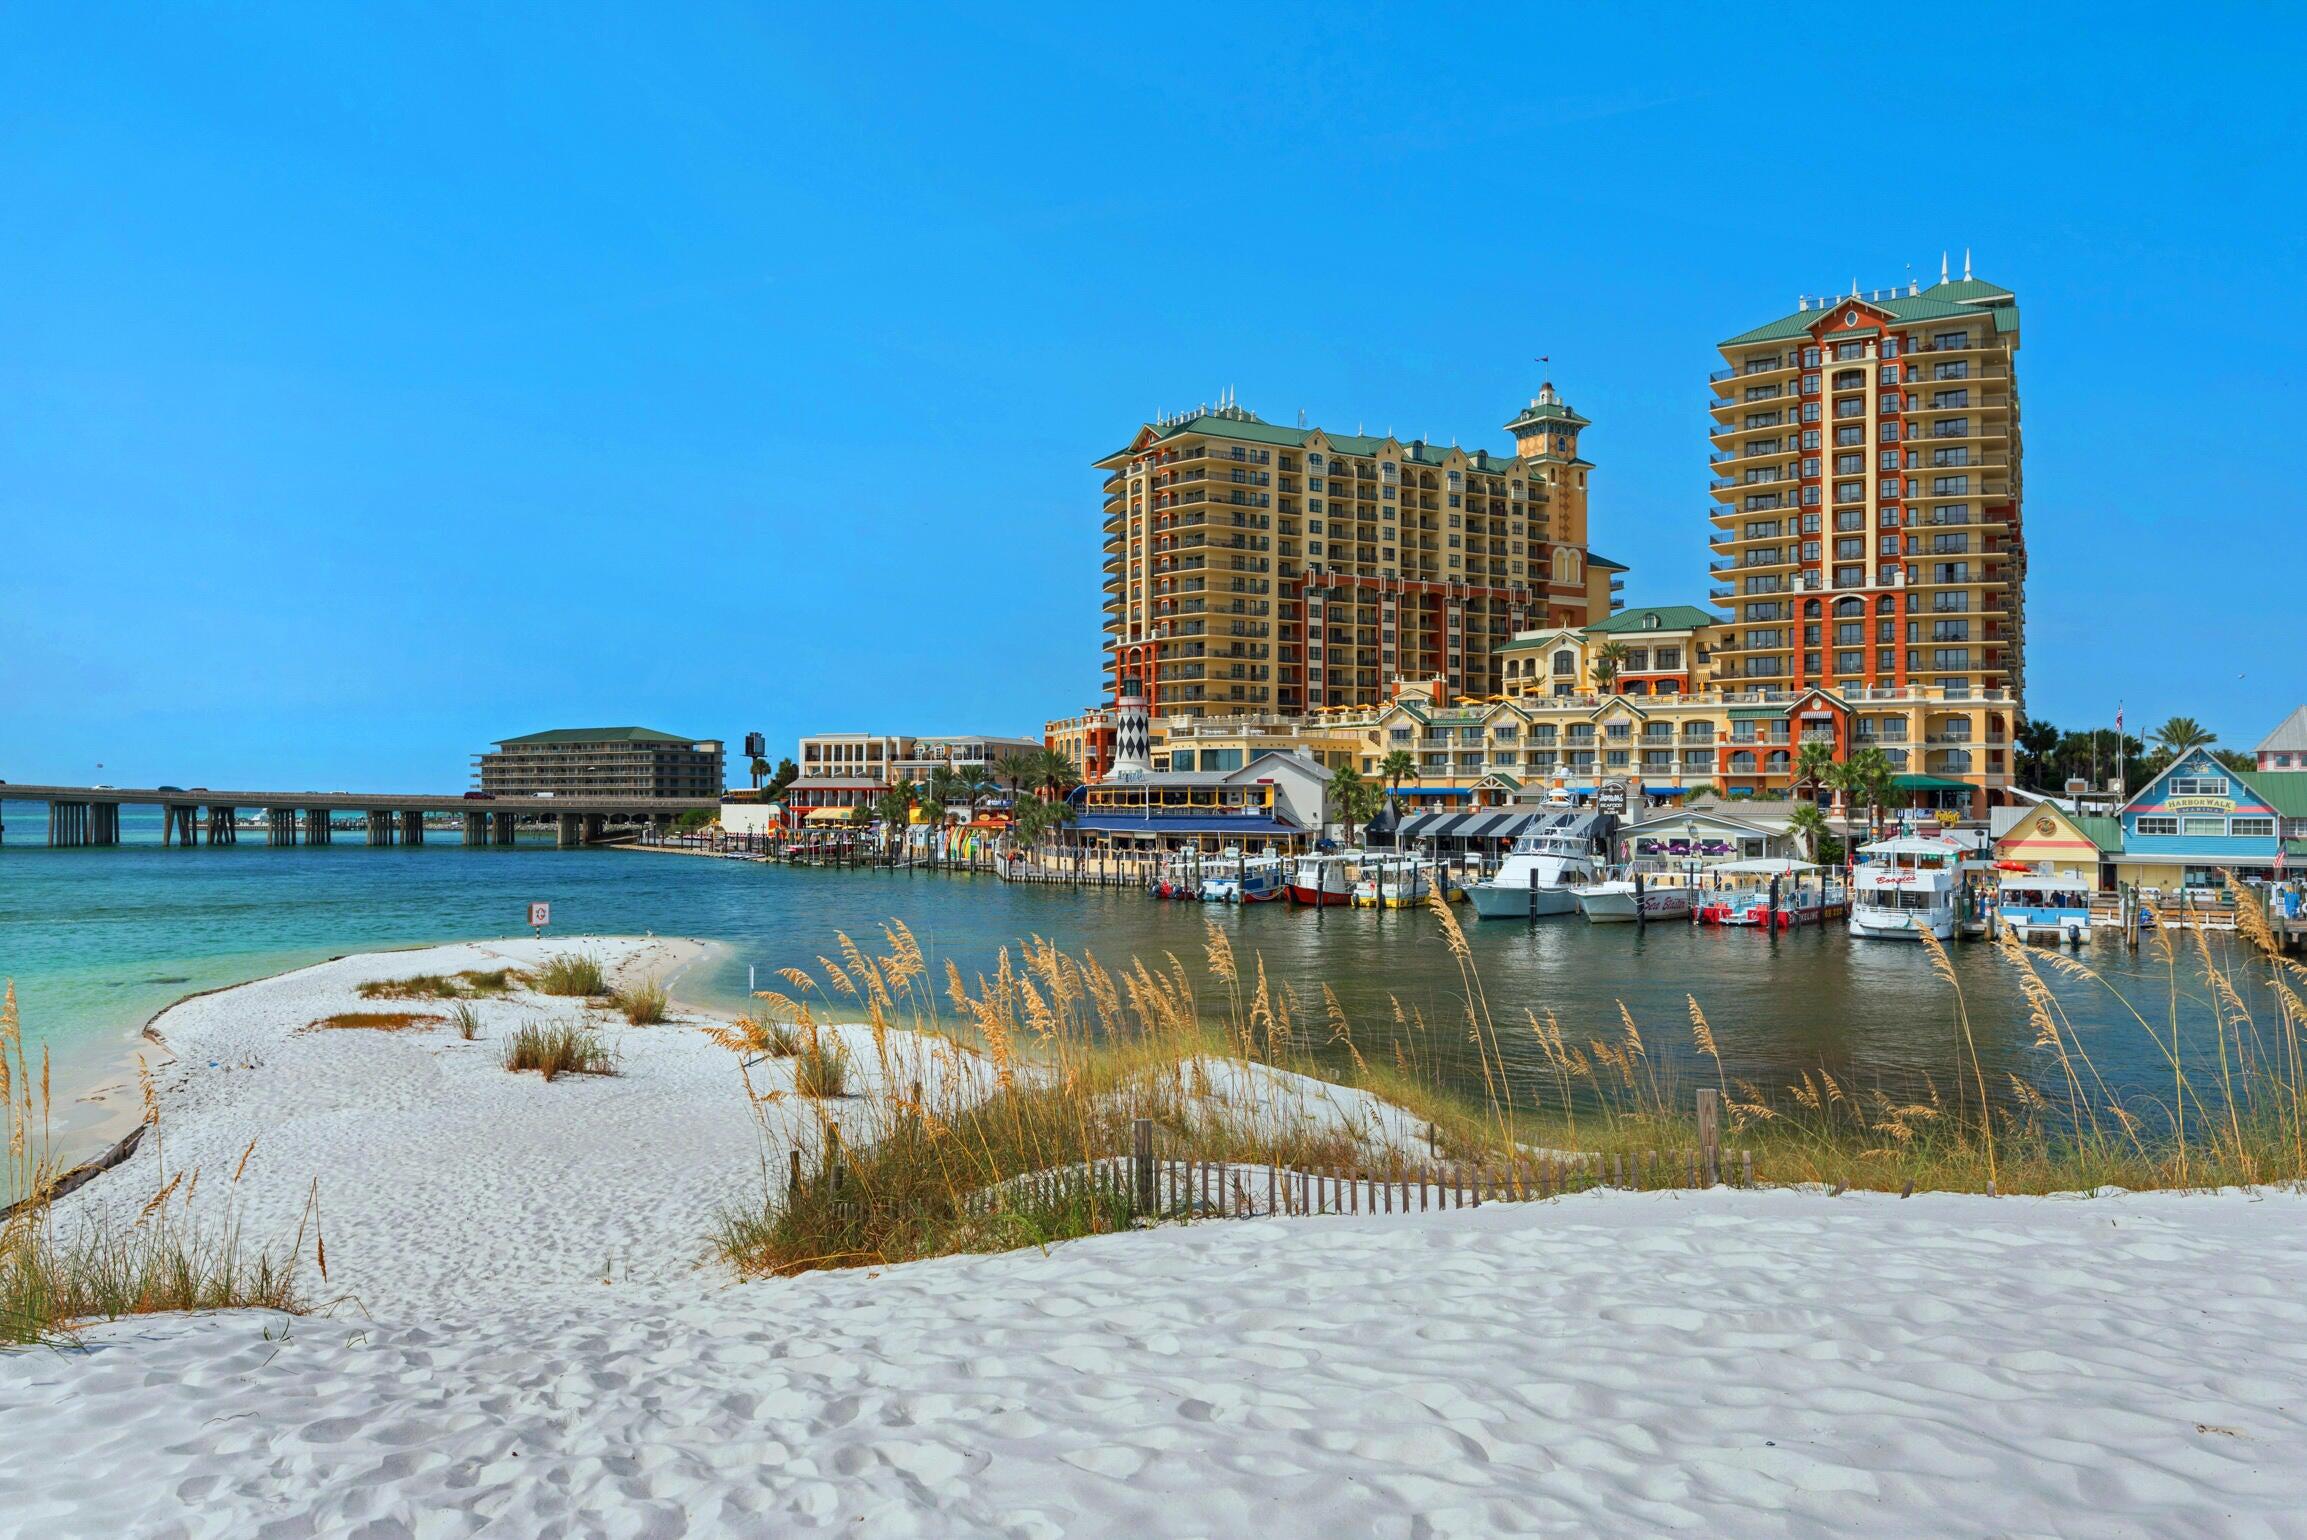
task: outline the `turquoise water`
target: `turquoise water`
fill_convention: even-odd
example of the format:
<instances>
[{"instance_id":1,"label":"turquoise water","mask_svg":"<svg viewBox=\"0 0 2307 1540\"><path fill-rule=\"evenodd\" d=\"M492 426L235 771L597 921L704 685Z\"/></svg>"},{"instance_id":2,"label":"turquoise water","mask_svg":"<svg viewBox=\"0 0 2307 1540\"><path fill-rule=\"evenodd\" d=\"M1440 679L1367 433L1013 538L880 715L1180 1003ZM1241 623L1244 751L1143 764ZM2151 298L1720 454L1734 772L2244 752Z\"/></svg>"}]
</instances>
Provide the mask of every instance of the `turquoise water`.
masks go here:
<instances>
[{"instance_id":1,"label":"turquoise water","mask_svg":"<svg viewBox=\"0 0 2307 1540\"><path fill-rule=\"evenodd\" d=\"M1174 952L1201 978L1204 920L1223 925L1247 971L1261 957L1275 986L1295 986L1315 1020L1325 980L1348 1010L1363 1053L1386 1053L1397 1001L1437 1025L1417 1042L1421 1056L1478 1090L1477 1072L1462 1037L1459 977L1428 914L1160 903L1131 891L1025 887L988 877L797 869L633 851L467 848L455 843L373 850L354 842L315 848L160 849L155 815L131 816L119 849L49 851L37 810L10 803L0 865L0 975L15 979L29 1039L55 1047L60 1095L113 1075L141 1024L181 996L356 950L524 934L527 903L550 900L558 935L657 933L725 942L717 961L683 979L684 994L708 1005L741 1005L750 965L768 985L777 966L812 966L839 930L876 939L885 920L902 917L932 956L975 974L1005 944L1036 933L1112 964ZM1687 996L1703 1002L1730 1073L1773 1087L1820 1066L1862 1084L1911 1085L1927 1074L1949 1089L1961 1054L1949 997L1920 949L1812 929L1775 937L1691 926L1593 927L1578 919L1478 923L1461 907L1512 1072L1535 1077L1540 1057L1521 1023L1525 1010L1553 1011L1575 1038L1616 1038L1623 1001L1662 1058L1690 1074ZM1953 952L1991 1083L2039 1071L2019 995L1989 946L1963 943ZM2151 1094L2169 1074L2145 1037L2097 986L2056 980L2111 1083ZM2103 945L2084 953L2160 1024L2168 981L2154 958ZM2180 981L2187 1011L2202 1011L2201 986Z\"/></svg>"}]
</instances>

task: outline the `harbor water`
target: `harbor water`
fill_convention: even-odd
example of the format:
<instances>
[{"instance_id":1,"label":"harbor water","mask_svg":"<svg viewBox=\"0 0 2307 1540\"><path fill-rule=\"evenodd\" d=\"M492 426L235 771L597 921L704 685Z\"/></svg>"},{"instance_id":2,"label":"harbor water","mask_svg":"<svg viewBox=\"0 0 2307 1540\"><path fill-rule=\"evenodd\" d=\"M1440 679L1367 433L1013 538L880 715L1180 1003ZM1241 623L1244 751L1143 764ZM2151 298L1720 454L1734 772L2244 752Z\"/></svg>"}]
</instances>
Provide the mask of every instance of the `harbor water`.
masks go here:
<instances>
[{"instance_id":1,"label":"harbor water","mask_svg":"<svg viewBox=\"0 0 2307 1540\"><path fill-rule=\"evenodd\" d=\"M1223 926L1246 975L1261 961L1273 989L1297 991L1303 1033L1323 1038L1321 987L1333 990L1366 1057L1391 1057L1399 1009L1428 1023L1404 1043L1419 1062L1478 1095L1481 1075L1464 1031L1464 990L1435 918L1424 912L1162 903L1136 891L1011 884L990 876L800 868L609 848L295 847L163 848L131 810L119 848L52 850L39 843L38 810L11 804L0 862L0 976L14 980L28 1042L51 1047L67 1143L99 1118L75 1097L120 1080L140 1027L178 997L358 950L524 934L528 903L550 901L555 935L654 933L722 942L712 962L680 981L684 995L710 1007L742 1008L750 966L767 988L777 967L813 968L843 930L875 950L885 921L905 921L941 976L948 957L972 978L1006 945L1036 935L1114 966L1175 955L1215 1002L1224 996L1203 965L1205 921ZM1527 1015L1552 1013L1572 1042L1622 1037L1621 1004L1640 1026L1660 1071L1687 1085L1715 1082L1714 1064L1695 1061L1688 1001L1703 1005L1729 1077L1773 1090L1822 1067L1846 1084L1911 1091L1929 1078L1948 1092L1971 1074L1951 991L1916 945L1851 941L1836 924L1775 934L1675 924L1592 926L1576 917L1481 922L1459 905L1510 1074L1536 1085L1543 1061ZM2126 995L2160 1029L2172 997L2210 1052L2210 1000L2184 945L2175 977L2152 947L2131 954L2109 940L2080 954L2109 985L2046 974L2111 1088L2148 1096L2169 1088L2169 1065L2112 991ZM1990 1088L2047 1074L2011 969L1989 945L1955 942L1951 955ZM2268 1032L2276 1018L2243 969L2240 983Z\"/></svg>"}]
</instances>

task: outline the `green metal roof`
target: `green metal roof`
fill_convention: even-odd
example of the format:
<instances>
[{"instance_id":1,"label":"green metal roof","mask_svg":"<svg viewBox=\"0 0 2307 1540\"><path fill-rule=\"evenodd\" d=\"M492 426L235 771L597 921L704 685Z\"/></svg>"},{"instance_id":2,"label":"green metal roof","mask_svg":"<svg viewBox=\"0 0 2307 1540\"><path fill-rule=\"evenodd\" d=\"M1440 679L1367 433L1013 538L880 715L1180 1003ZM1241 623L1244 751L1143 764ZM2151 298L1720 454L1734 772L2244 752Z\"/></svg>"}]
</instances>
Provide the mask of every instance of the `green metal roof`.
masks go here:
<instances>
[{"instance_id":1,"label":"green metal roof","mask_svg":"<svg viewBox=\"0 0 2307 1540\"><path fill-rule=\"evenodd\" d=\"M1830 298L1814 306L1724 340L1719 346L1730 347L1807 336L1825 315L1850 303L1882 311L1903 323L1975 317L1990 322L1999 333L2017 329L2019 312L2008 291L1982 281L1965 279L1933 285L1914 295L1901 295L1875 300L1846 296Z\"/></svg>"},{"instance_id":2,"label":"green metal roof","mask_svg":"<svg viewBox=\"0 0 2307 1540\"><path fill-rule=\"evenodd\" d=\"M1775 707L1732 707L1729 713L1732 720L1765 720L1783 718L1787 716L1789 708L1785 706Z\"/></svg>"},{"instance_id":3,"label":"green metal roof","mask_svg":"<svg viewBox=\"0 0 2307 1540\"><path fill-rule=\"evenodd\" d=\"M1586 557L1586 566L1591 567L1598 567L1611 571L1625 571L1630 570L1626 565L1589 551Z\"/></svg>"},{"instance_id":4,"label":"green metal roof","mask_svg":"<svg viewBox=\"0 0 2307 1540\"><path fill-rule=\"evenodd\" d=\"M2272 771L2254 770L2241 778L2284 818L2307 818L2307 771Z\"/></svg>"},{"instance_id":5,"label":"green metal roof","mask_svg":"<svg viewBox=\"0 0 2307 1540\"><path fill-rule=\"evenodd\" d=\"M566 729L551 730L495 741L501 745L622 742L693 744L699 740L634 726Z\"/></svg>"},{"instance_id":6,"label":"green metal roof","mask_svg":"<svg viewBox=\"0 0 2307 1540\"><path fill-rule=\"evenodd\" d=\"M1902 774L1891 777L1891 784L1897 789L1911 791L1968 791L1976 789L1964 781L1922 774Z\"/></svg>"},{"instance_id":7,"label":"green metal roof","mask_svg":"<svg viewBox=\"0 0 2307 1540\"><path fill-rule=\"evenodd\" d=\"M1639 633L1649 631L1677 631L1715 624L1715 618L1705 611L1691 605L1671 605L1630 609L1584 628L1587 633ZM1647 623L1647 617L1656 617L1656 624Z\"/></svg>"},{"instance_id":8,"label":"green metal roof","mask_svg":"<svg viewBox=\"0 0 2307 1540\"><path fill-rule=\"evenodd\" d=\"M2069 821L2103 853L2118 853L2122 849L2123 833L2120 819L2109 815L2070 815Z\"/></svg>"}]
</instances>

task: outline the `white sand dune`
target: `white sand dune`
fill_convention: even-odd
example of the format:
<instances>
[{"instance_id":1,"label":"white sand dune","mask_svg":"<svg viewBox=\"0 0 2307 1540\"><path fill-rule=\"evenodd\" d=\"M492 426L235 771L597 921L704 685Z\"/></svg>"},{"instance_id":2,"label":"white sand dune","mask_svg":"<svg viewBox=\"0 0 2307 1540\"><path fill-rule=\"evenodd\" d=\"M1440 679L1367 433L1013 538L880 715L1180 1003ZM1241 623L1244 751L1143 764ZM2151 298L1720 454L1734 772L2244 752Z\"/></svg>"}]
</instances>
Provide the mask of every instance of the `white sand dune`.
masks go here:
<instances>
[{"instance_id":1,"label":"white sand dune","mask_svg":"<svg viewBox=\"0 0 2307 1540\"><path fill-rule=\"evenodd\" d=\"M265 1123L241 1200L284 1223L319 1170L335 1281L357 1287L368 1313L143 1319L88 1328L82 1347L0 1355L0 1525L6 1535L840 1535L2301 1534L2307 1501L2307 1198L2241 1193L2028 1200L1755 1192L1608 1195L1391 1218L1208 1222L1071 1243L1052 1250L740 1284L700 1261L712 1209L756 1190L757 1136L725 1055L689 1029L634 1029L616 1081L513 1078L492 1057L406 1033L354 1048L288 1030L304 1004L355 980L465 965L446 953L331 963L343 974L234 992L165 1029L187 1056L163 1107L172 1167L194 1146L212 1172ZM141 1199L144 1152L65 1206ZM567 1163L567 1184L519 1175L547 1155Z\"/></svg>"}]
</instances>

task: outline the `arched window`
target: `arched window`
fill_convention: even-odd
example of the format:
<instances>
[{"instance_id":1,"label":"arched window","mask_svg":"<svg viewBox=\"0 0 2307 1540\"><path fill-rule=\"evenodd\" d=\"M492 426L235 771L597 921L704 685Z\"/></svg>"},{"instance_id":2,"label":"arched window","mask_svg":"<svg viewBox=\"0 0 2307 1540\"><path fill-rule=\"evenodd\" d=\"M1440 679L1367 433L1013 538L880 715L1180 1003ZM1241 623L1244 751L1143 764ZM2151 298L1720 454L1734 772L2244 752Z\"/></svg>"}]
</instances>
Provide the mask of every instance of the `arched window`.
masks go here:
<instances>
[{"instance_id":1,"label":"arched window","mask_svg":"<svg viewBox=\"0 0 2307 1540\"><path fill-rule=\"evenodd\" d=\"M1735 774L1752 774L1755 770L1755 756L1752 750L1742 750L1731 753L1729 765L1730 771Z\"/></svg>"},{"instance_id":2,"label":"arched window","mask_svg":"<svg viewBox=\"0 0 2307 1540\"><path fill-rule=\"evenodd\" d=\"M1552 667L1553 674L1558 677L1566 677L1574 675L1576 670L1576 657L1574 652L1568 649L1558 650L1553 656Z\"/></svg>"},{"instance_id":3,"label":"arched window","mask_svg":"<svg viewBox=\"0 0 2307 1540\"><path fill-rule=\"evenodd\" d=\"M1881 615L1888 615L1895 614L1895 599L1893 595L1885 594L1879 596L1875 602L1876 612Z\"/></svg>"},{"instance_id":4,"label":"arched window","mask_svg":"<svg viewBox=\"0 0 2307 1540\"><path fill-rule=\"evenodd\" d=\"M1767 767L1771 773L1783 773L1790 768L1790 756L1786 750L1772 750L1768 756Z\"/></svg>"}]
</instances>

